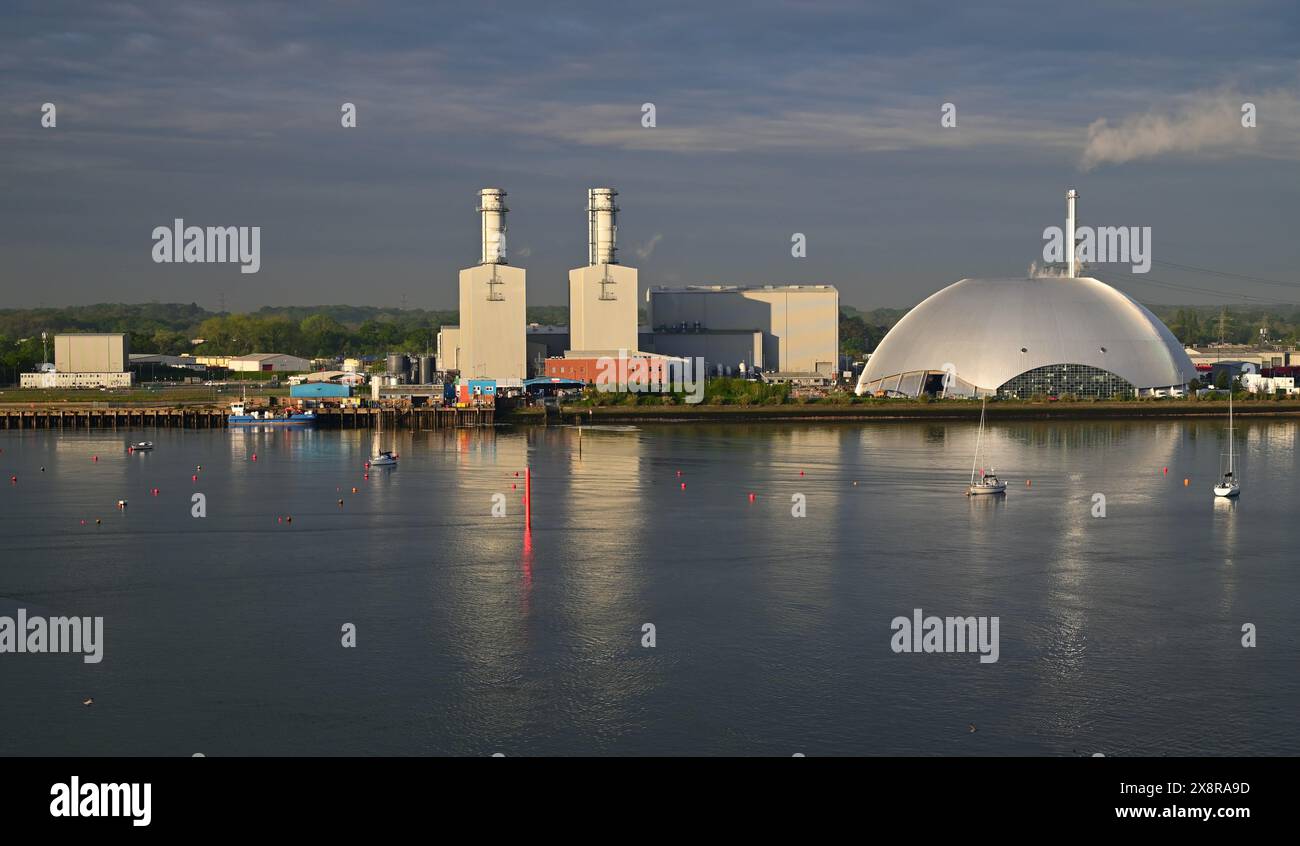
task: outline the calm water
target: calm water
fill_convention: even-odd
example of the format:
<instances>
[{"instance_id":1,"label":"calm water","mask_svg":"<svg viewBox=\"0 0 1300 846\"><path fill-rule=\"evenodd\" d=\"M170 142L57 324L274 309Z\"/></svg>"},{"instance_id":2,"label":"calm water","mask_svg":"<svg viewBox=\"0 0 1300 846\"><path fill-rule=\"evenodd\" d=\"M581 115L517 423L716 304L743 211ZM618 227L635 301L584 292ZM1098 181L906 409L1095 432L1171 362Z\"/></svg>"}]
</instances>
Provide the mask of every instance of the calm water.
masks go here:
<instances>
[{"instance_id":1,"label":"calm water","mask_svg":"<svg viewBox=\"0 0 1300 846\"><path fill-rule=\"evenodd\" d=\"M1252 421L1237 430L1245 492L1235 505L1210 494L1227 441L1218 422L995 425L986 439L993 463L1011 484L1005 499L965 498L975 425L649 426L638 429L399 433L381 440L401 453L400 467L362 472L376 439L370 432L121 431L114 433L0 432L0 614L103 615L106 658L88 666L77 656L0 654L0 754L133 755L493 754L998 754L1075 755L1300 754L1297 423ZM1000 661L982 665L975 654L894 655L889 622L920 606L927 614L1000 617ZM534 468L533 528L525 534L521 505L524 466ZM206 494L208 517L191 518L192 492ZM1257 625L1259 647L1242 648L1242 623ZM126 455L127 442L154 439L154 453ZM342 624L357 625L357 649L340 646ZM657 647L641 647L642 623L656 625ZM791 517L793 494L806 495L807 517ZM1090 515L1095 492L1106 494L1107 517ZM508 516L491 516L493 494L504 494Z\"/></svg>"}]
</instances>

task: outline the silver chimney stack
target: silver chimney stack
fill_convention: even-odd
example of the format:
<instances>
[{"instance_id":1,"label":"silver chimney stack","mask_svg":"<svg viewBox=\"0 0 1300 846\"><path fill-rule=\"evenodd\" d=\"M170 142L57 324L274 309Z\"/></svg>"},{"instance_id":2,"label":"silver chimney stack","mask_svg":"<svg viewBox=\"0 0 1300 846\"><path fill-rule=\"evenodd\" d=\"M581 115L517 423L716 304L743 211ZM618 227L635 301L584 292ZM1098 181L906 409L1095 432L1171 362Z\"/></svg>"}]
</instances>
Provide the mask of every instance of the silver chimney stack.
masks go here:
<instances>
[{"instance_id":1,"label":"silver chimney stack","mask_svg":"<svg viewBox=\"0 0 1300 846\"><path fill-rule=\"evenodd\" d=\"M478 209L481 215L481 264L508 264L506 253L506 214L508 210L503 202L507 192L498 188L486 188L479 191L480 201Z\"/></svg>"},{"instance_id":2,"label":"silver chimney stack","mask_svg":"<svg viewBox=\"0 0 1300 846\"><path fill-rule=\"evenodd\" d=\"M588 191L589 243L589 265L618 264L616 255L617 215L618 209L613 201L618 192L611 188L593 188Z\"/></svg>"},{"instance_id":3,"label":"silver chimney stack","mask_svg":"<svg viewBox=\"0 0 1300 846\"><path fill-rule=\"evenodd\" d=\"M1065 245L1067 252L1067 277L1072 278L1076 277L1076 201L1078 195L1076 189L1068 189L1067 194L1067 215L1065 239Z\"/></svg>"}]
</instances>

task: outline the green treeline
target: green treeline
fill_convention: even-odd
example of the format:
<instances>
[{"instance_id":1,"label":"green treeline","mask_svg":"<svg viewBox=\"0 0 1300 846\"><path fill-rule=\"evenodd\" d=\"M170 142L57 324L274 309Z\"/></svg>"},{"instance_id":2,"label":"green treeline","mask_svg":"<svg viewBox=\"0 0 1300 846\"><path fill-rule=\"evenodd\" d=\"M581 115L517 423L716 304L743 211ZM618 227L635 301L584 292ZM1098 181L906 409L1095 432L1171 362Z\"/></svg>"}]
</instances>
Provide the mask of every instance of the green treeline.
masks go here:
<instances>
[{"instance_id":1,"label":"green treeline","mask_svg":"<svg viewBox=\"0 0 1300 846\"><path fill-rule=\"evenodd\" d=\"M246 314L213 313L193 304L104 304L63 308L0 309L0 382L14 379L14 373L30 370L42 360L41 331L53 334L73 332L120 332L129 334L131 353L239 355L257 352L278 352L307 357L382 355L391 351L422 352L435 350L438 329L458 322L456 310L390 309L364 306L334 305L302 307L268 307ZM567 308L560 306L528 307L528 321L554 325L567 323ZM204 339L203 345L193 345L194 339ZM51 339L49 355L54 355Z\"/></svg>"},{"instance_id":2,"label":"green treeline","mask_svg":"<svg viewBox=\"0 0 1300 846\"><path fill-rule=\"evenodd\" d=\"M102 304L62 308L0 309L0 382L15 380L16 373L32 369L42 360L40 332L128 332L132 352L175 354L200 351L207 354L237 355L258 352L279 352L308 357L382 355L393 350L417 353L435 349L438 329L458 322L455 310L403 309L345 305L266 307L246 314L214 313L193 304ZM1300 308L1291 306L1149 306L1184 344L1202 346L1223 338L1232 344L1257 342L1262 327L1274 343L1294 344L1300 337ZM840 352L857 357L873 350L908 309L859 310L845 305L840 316ZM528 322L546 325L565 325L569 321L566 306L540 306L527 308ZM202 338L204 343L196 347L191 341Z\"/></svg>"}]
</instances>

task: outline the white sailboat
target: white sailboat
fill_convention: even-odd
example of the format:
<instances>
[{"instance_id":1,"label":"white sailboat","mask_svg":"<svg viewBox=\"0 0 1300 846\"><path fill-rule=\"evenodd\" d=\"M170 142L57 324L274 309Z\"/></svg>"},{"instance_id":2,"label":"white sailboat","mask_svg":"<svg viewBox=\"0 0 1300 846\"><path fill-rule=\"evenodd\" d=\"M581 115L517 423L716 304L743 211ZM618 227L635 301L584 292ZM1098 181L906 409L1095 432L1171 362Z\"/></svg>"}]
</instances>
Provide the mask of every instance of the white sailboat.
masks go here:
<instances>
[{"instance_id":1,"label":"white sailboat","mask_svg":"<svg viewBox=\"0 0 1300 846\"><path fill-rule=\"evenodd\" d=\"M1219 497L1237 497L1240 492L1240 483L1235 473L1235 458L1233 446L1233 433L1232 396L1230 392L1229 399L1229 415L1228 438L1229 443L1228 462L1228 468L1220 481L1214 488L1214 494Z\"/></svg>"},{"instance_id":2,"label":"white sailboat","mask_svg":"<svg viewBox=\"0 0 1300 846\"><path fill-rule=\"evenodd\" d=\"M368 462L370 466L387 466L396 465L398 461L398 455L389 450L383 450L370 458Z\"/></svg>"},{"instance_id":3,"label":"white sailboat","mask_svg":"<svg viewBox=\"0 0 1300 846\"><path fill-rule=\"evenodd\" d=\"M971 478L968 490L968 495L998 494L1005 493L1006 483L998 479L995 473L991 468L988 472L980 471L978 481L976 477L980 447L985 426L985 418L986 398L982 398L980 424L977 439L977 443L972 468Z\"/></svg>"}]
</instances>

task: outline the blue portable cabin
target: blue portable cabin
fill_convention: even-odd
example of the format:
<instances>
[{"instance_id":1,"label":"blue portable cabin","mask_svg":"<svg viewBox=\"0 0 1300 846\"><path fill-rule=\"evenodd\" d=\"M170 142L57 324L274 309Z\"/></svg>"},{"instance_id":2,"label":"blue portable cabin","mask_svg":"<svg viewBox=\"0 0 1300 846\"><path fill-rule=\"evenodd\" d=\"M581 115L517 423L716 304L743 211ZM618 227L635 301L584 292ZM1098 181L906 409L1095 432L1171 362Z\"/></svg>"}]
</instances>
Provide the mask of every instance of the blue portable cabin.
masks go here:
<instances>
[{"instance_id":1,"label":"blue portable cabin","mask_svg":"<svg viewBox=\"0 0 1300 846\"><path fill-rule=\"evenodd\" d=\"M322 400L327 399L343 399L351 396L351 388L347 385L329 382L308 382L291 386L290 391L290 397L294 399Z\"/></svg>"}]
</instances>

